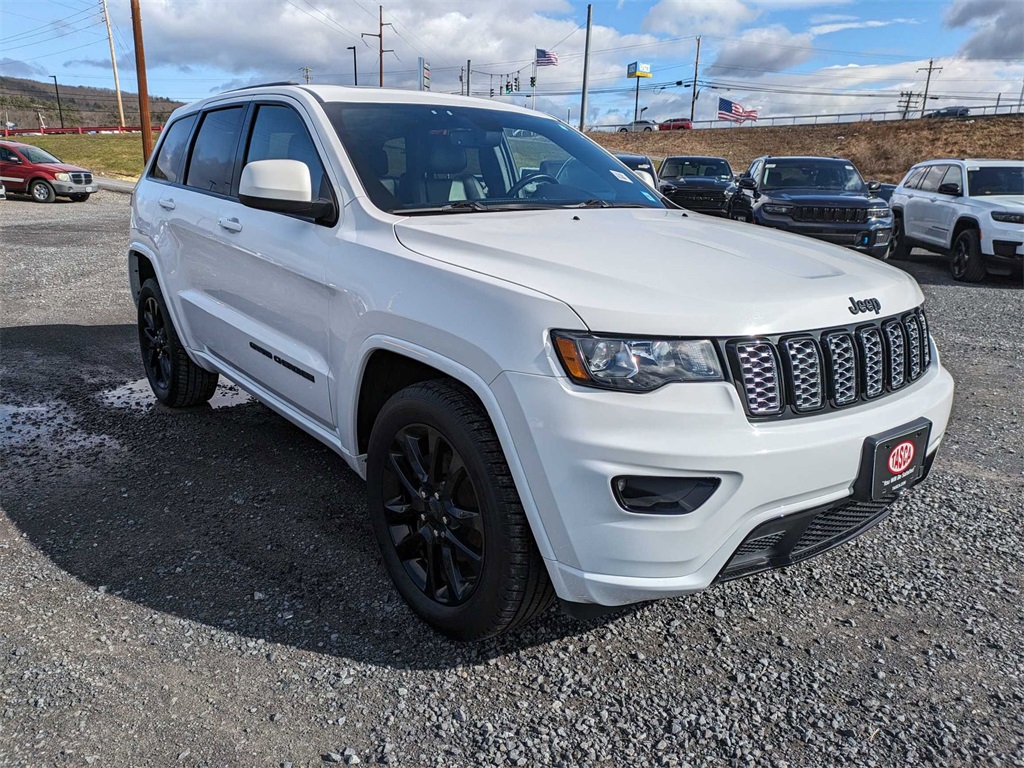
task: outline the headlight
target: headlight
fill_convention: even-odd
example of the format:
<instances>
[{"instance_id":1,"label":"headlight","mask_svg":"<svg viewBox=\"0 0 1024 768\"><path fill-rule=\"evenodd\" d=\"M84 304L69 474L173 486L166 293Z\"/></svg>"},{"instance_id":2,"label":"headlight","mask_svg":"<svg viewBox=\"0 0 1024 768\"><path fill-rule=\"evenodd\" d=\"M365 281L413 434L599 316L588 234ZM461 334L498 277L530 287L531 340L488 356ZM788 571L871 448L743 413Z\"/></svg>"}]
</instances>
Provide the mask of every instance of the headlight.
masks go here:
<instances>
[{"instance_id":1,"label":"headlight","mask_svg":"<svg viewBox=\"0 0 1024 768\"><path fill-rule=\"evenodd\" d=\"M996 221L1008 223L1024 224L1024 213L1018 213L994 211L991 214L992 219Z\"/></svg>"},{"instance_id":2,"label":"headlight","mask_svg":"<svg viewBox=\"0 0 1024 768\"><path fill-rule=\"evenodd\" d=\"M71 181L71 176L67 173L61 172L55 174L55 179L66 182Z\"/></svg>"},{"instance_id":3,"label":"headlight","mask_svg":"<svg viewBox=\"0 0 1024 768\"><path fill-rule=\"evenodd\" d=\"M792 211L792 206L787 205L769 204L762 205L762 211L769 214L782 215L790 214Z\"/></svg>"},{"instance_id":4,"label":"headlight","mask_svg":"<svg viewBox=\"0 0 1024 768\"><path fill-rule=\"evenodd\" d=\"M885 218L890 215L890 209L887 205L882 207L871 207L867 209L867 216L872 219Z\"/></svg>"},{"instance_id":5,"label":"headlight","mask_svg":"<svg viewBox=\"0 0 1024 768\"><path fill-rule=\"evenodd\" d=\"M594 387L641 392L651 391L671 382L724 380L722 369L714 344L706 340L616 338L569 332L552 332L552 337L559 359L570 378L576 383Z\"/></svg>"}]
</instances>

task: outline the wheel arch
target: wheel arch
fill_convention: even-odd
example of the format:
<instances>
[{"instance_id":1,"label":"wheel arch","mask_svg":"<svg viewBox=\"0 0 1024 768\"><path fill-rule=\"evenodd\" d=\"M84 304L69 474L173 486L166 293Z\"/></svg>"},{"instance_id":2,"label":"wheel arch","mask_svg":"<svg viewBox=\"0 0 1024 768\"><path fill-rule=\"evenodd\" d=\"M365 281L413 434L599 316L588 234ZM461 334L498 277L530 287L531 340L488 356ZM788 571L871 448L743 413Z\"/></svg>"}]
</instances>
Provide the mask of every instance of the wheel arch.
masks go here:
<instances>
[{"instance_id":1,"label":"wheel arch","mask_svg":"<svg viewBox=\"0 0 1024 768\"><path fill-rule=\"evenodd\" d=\"M136 246L129 248L128 259L128 267L130 287L133 302L137 305L140 291L144 282L151 278L155 279L160 283L153 260L150 254L146 253Z\"/></svg>"},{"instance_id":2,"label":"wheel arch","mask_svg":"<svg viewBox=\"0 0 1024 768\"><path fill-rule=\"evenodd\" d=\"M398 390L418 381L445 379L459 383L468 389L480 403L489 419L501 446L518 491L539 551L545 560L555 560L552 546L546 532L508 426L497 399L488 382L463 364L415 344L391 337L378 335L368 338L361 347L356 390L350 407L349 426L360 472L365 475L365 453L372 427L384 404ZM388 381L382 392L374 392L369 388L378 381ZM361 414L362 405L367 411Z\"/></svg>"},{"instance_id":3,"label":"wheel arch","mask_svg":"<svg viewBox=\"0 0 1024 768\"><path fill-rule=\"evenodd\" d=\"M980 223L977 219L971 216L960 216L957 220L953 227L949 244L949 248L951 249L962 232L967 229L976 229L980 232L981 228Z\"/></svg>"}]
</instances>

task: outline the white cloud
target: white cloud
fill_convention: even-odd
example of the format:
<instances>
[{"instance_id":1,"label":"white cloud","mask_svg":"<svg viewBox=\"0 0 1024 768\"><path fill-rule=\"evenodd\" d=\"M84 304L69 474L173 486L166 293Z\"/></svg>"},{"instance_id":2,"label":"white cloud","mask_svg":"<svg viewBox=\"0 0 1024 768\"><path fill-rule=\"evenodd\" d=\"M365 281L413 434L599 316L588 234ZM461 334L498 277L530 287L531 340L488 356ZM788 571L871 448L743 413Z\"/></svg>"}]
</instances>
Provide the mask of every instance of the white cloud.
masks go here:
<instances>
[{"instance_id":1,"label":"white cloud","mask_svg":"<svg viewBox=\"0 0 1024 768\"><path fill-rule=\"evenodd\" d=\"M1019 0L955 0L944 18L948 27L970 27L973 33L961 48L961 53L968 58L1024 58L1024 4Z\"/></svg>"},{"instance_id":2,"label":"white cloud","mask_svg":"<svg viewBox=\"0 0 1024 768\"><path fill-rule=\"evenodd\" d=\"M863 20L845 21L829 23L824 23L813 26L809 29L811 35L816 36L828 34L851 29L867 29L884 27L896 24L915 24L920 23L915 19L897 18L889 20Z\"/></svg>"},{"instance_id":3,"label":"white cloud","mask_svg":"<svg viewBox=\"0 0 1024 768\"><path fill-rule=\"evenodd\" d=\"M661 0L649 10L642 22L642 28L648 32L673 35L725 35L730 34L742 25L754 20L760 12L737 0L716 0L712 3L705 0Z\"/></svg>"},{"instance_id":4,"label":"white cloud","mask_svg":"<svg viewBox=\"0 0 1024 768\"><path fill-rule=\"evenodd\" d=\"M715 59L707 74L713 76L725 73L735 77L752 77L763 73L787 69L807 61L814 53L811 47L812 37L811 33L794 33L779 24L766 27L747 29L737 38L724 43L719 49Z\"/></svg>"}]
</instances>

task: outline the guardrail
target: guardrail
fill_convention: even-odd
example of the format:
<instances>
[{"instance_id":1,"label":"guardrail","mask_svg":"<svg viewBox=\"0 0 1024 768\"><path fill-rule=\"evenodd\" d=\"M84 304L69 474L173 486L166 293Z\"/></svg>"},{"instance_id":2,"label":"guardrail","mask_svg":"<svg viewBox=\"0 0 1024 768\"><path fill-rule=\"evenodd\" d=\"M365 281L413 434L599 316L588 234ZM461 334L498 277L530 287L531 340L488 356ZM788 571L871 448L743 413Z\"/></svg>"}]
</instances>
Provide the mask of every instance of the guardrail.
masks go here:
<instances>
[{"instance_id":1,"label":"guardrail","mask_svg":"<svg viewBox=\"0 0 1024 768\"><path fill-rule=\"evenodd\" d=\"M742 123L720 120L693 121L693 129L737 127L756 127L784 125L836 123L870 121L895 121L920 119L920 107L918 107L905 117L903 110L881 110L856 112L774 116L762 116L755 122ZM1009 103L974 106L969 107L970 115L963 117L952 117L944 119L966 120L1003 115L1024 114L1021 104ZM630 129L630 123L587 126L586 131L591 132L625 132L640 133L638 129ZM936 107L925 113L937 111L941 107Z\"/></svg>"},{"instance_id":2,"label":"guardrail","mask_svg":"<svg viewBox=\"0 0 1024 768\"><path fill-rule=\"evenodd\" d=\"M78 134L101 134L124 133L141 133L141 126L76 126L78 127L58 128L21 128L13 129L3 128L4 137L23 135L55 135ZM163 124L152 127L153 132L158 132L162 130Z\"/></svg>"}]
</instances>

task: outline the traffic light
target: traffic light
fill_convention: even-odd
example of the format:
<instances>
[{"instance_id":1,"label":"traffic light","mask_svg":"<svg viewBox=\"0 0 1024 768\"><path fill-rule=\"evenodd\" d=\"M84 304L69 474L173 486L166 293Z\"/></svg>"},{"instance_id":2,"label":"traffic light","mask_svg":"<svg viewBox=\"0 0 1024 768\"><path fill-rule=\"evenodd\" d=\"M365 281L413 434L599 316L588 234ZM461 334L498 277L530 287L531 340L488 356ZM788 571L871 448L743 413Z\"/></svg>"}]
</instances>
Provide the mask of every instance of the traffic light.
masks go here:
<instances>
[{"instance_id":1,"label":"traffic light","mask_svg":"<svg viewBox=\"0 0 1024 768\"><path fill-rule=\"evenodd\" d=\"M511 80L507 80L505 86L505 91L506 95L511 94L512 92L512 84Z\"/></svg>"},{"instance_id":2,"label":"traffic light","mask_svg":"<svg viewBox=\"0 0 1024 768\"><path fill-rule=\"evenodd\" d=\"M518 74L517 74L514 79L514 89L517 93L518 92L520 91L520 78Z\"/></svg>"},{"instance_id":3,"label":"traffic light","mask_svg":"<svg viewBox=\"0 0 1024 768\"><path fill-rule=\"evenodd\" d=\"M490 91L490 97L493 98L495 94L494 88L491 88Z\"/></svg>"},{"instance_id":4,"label":"traffic light","mask_svg":"<svg viewBox=\"0 0 1024 768\"><path fill-rule=\"evenodd\" d=\"M535 89L537 80L536 76L531 76L530 81L530 87Z\"/></svg>"}]
</instances>

